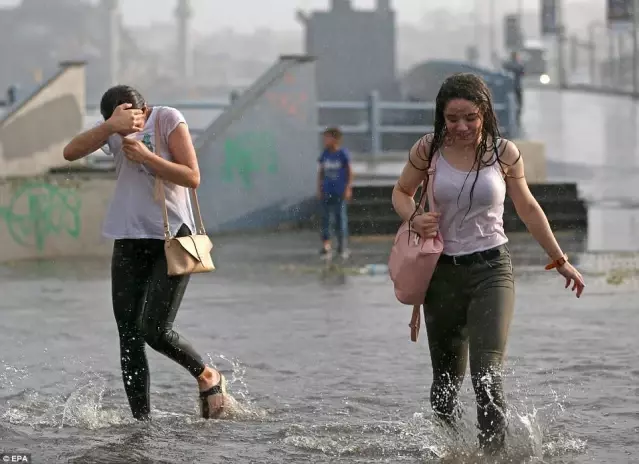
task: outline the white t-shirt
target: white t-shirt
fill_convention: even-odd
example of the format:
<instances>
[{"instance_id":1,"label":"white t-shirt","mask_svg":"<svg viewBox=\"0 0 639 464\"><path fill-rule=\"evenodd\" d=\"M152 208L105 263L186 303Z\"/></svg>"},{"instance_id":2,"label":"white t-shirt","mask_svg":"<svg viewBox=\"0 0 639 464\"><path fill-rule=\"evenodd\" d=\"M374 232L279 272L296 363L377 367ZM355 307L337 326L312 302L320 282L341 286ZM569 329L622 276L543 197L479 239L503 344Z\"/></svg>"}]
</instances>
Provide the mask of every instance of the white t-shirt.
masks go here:
<instances>
[{"instance_id":1,"label":"white t-shirt","mask_svg":"<svg viewBox=\"0 0 639 464\"><path fill-rule=\"evenodd\" d=\"M114 156L117 176L116 188L103 225L103 236L112 239L164 239L163 207L161 197L156 201L154 197L155 183L155 174L146 166L129 161L122 152L122 137L117 134L110 136L102 150L107 154ZM159 155L170 162L173 158L168 150L168 137L181 123L186 124L184 116L176 109L169 107L153 107L143 130L130 136L144 143L151 151L155 152L155 121L159 114L159 128L161 136L161 150ZM195 234L195 227L188 188L164 181L164 185L171 235L175 234L182 224L186 224Z\"/></svg>"}]
</instances>

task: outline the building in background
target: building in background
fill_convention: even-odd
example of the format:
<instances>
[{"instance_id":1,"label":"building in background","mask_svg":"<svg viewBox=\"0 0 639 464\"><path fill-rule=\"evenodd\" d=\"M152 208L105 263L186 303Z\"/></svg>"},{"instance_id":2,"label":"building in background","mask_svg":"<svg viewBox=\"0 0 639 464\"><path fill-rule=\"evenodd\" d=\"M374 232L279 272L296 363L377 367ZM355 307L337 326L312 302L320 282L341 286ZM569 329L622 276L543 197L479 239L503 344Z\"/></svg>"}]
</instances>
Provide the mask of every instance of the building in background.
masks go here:
<instances>
[{"instance_id":1,"label":"building in background","mask_svg":"<svg viewBox=\"0 0 639 464\"><path fill-rule=\"evenodd\" d=\"M331 8L326 11L314 11L309 16L298 12L298 17L304 26L304 41L306 53L317 58L317 74L318 96L320 100L365 100L373 90L378 91L383 98L393 100L399 96L396 80L396 13L391 9L389 0L377 0L375 9L371 10L354 9L349 0L332 0Z\"/></svg>"},{"instance_id":2,"label":"building in background","mask_svg":"<svg viewBox=\"0 0 639 464\"><path fill-rule=\"evenodd\" d=\"M59 62L67 60L86 60L89 65L87 69L87 95L89 100L95 100L100 91L118 79L129 63L137 62L140 56L137 44L121 25L121 19L117 10L117 2L113 0L101 1L93 4L71 0L24 0L15 7L0 9L0 53L3 65L0 69L0 89L5 89L12 85L17 85L19 99L25 97L45 79L57 71Z\"/></svg>"}]
</instances>

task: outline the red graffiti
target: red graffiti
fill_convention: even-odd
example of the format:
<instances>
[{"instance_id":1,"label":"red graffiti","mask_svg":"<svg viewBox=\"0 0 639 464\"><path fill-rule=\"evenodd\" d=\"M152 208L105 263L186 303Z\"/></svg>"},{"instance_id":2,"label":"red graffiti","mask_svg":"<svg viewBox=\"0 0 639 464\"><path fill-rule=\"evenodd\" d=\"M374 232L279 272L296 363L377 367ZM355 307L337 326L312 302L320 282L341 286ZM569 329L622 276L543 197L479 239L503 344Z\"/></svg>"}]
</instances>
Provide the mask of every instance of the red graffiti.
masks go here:
<instances>
[{"instance_id":1,"label":"red graffiti","mask_svg":"<svg viewBox=\"0 0 639 464\"><path fill-rule=\"evenodd\" d=\"M296 116L299 111L299 106L302 105L308 101L308 95L304 93L296 95L287 94L283 94L275 92L272 92L266 95L268 101L274 106L292 116Z\"/></svg>"}]
</instances>

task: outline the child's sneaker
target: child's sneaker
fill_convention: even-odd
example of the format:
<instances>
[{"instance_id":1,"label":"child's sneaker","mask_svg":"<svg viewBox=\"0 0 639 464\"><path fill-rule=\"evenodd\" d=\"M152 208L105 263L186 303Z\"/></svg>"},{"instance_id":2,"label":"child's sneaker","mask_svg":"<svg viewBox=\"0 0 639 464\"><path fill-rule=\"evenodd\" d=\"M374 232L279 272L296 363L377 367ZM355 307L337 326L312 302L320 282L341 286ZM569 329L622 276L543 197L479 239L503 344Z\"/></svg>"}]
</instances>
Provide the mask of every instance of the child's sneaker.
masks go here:
<instances>
[{"instance_id":1,"label":"child's sneaker","mask_svg":"<svg viewBox=\"0 0 639 464\"><path fill-rule=\"evenodd\" d=\"M332 251L330 247L329 248L323 247L320 251L320 258L324 260L330 259L332 256Z\"/></svg>"},{"instance_id":2,"label":"child's sneaker","mask_svg":"<svg viewBox=\"0 0 639 464\"><path fill-rule=\"evenodd\" d=\"M350 250L346 249L340 253L340 256L342 260L346 260L350 258L351 255Z\"/></svg>"}]
</instances>

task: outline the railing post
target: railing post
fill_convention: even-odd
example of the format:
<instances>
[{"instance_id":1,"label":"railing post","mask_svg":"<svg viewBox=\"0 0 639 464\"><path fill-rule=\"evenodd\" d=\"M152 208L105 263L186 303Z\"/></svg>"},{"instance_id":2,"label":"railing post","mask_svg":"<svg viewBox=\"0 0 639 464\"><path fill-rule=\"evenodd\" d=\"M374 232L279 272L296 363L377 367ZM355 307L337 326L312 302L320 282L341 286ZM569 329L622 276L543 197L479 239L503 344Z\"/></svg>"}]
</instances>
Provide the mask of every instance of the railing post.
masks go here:
<instances>
[{"instance_id":1,"label":"railing post","mask_svg":"<svg viewBox=\"0 0 639 464\"><path fill-rule=\"evenodd\" d=\"M508 126L509 137L513 138L517 138L521 137L519 123L517 116L517 101L513 91L508 91L506 95L506 101L508 112Z\"/></svg>"},{"instance_id":2,"label":"railing post","mask_svg":"<svg viewBox=\"0 0 639 464\"><path fill-rule=\"evenodd\" d=\"M597 80L597 72L596 53L597 49L596 45L595 28L596 23L591 23L588 28L589 36L588 40L589 58L590 85L595 85Z\"/></svg>"},{"instance_id":3,"label":"railing post","mask_svg":"<svg viewBox=\"0 0 639 464\"><path fill-rule=\"evenodd\" d=\"M381 120L381 116L379 104L380 98L378 91L374 90L369 96L368 103L368 119L370 142L370 149L372 157L378 156L381 152L381 135L380 130Z\"/></svg>"},{"instance_id":4,"label":"railing post","mask_svg":"<svg viewBox=\"0 0 639 464\"><path fill-rule=\"evenodd\" d=\"M17 97L18 91L17 86L13 85L11 85L7 90L7 106L10 107L12 106L17 102L18 96Z\"/></svg>"}]
</instances>

